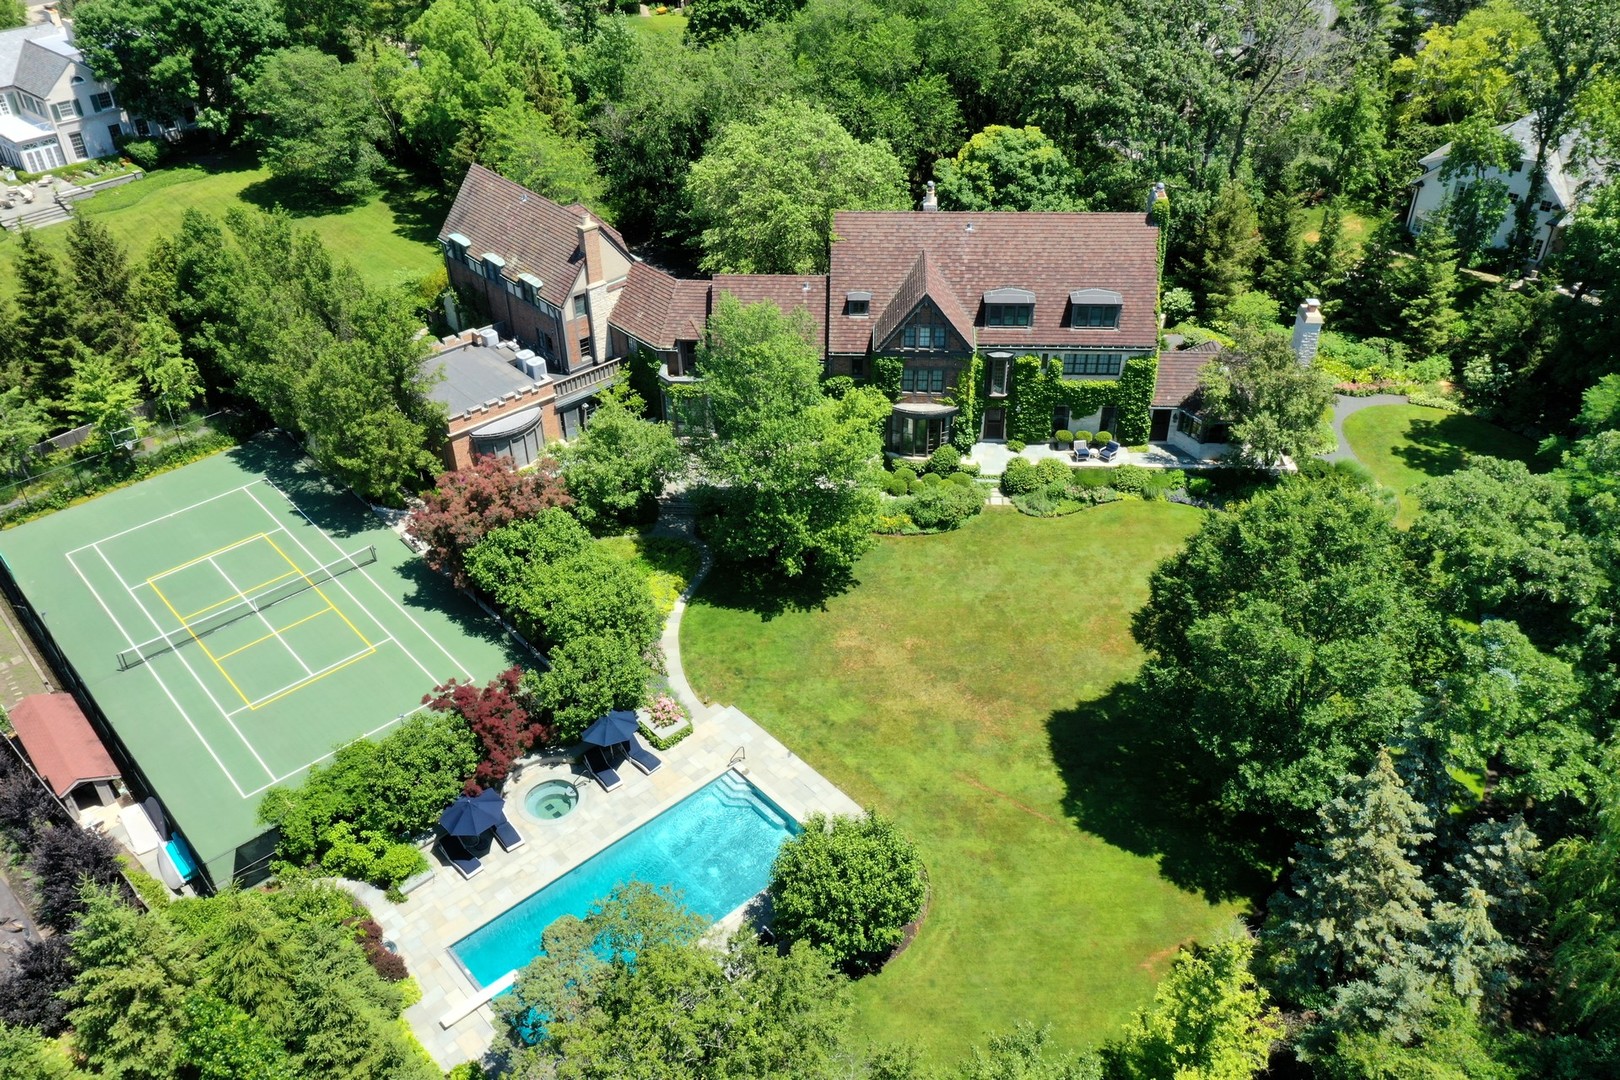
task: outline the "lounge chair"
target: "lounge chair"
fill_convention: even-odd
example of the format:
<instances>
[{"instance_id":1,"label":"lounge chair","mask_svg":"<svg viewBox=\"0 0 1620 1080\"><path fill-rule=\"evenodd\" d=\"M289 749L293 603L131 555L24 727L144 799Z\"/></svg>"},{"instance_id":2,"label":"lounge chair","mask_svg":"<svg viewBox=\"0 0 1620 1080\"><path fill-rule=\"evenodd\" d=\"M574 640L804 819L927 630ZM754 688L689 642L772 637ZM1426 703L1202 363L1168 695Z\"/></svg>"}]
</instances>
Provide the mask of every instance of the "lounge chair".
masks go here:
<instances>
[{"instance_id":1,"label":"lounge chair","mask_svg":"<svg viewBox=\"0 0 1620 1080\"><path fill-rule=\"evenodd\" d=\"M1120 455L1123 449L1119 443L1115 441L1110 441L1100 452L1100 457L1103 462L1111 462Z\"/></svg>"},{"instance_id":2,"label":"lounge chair","mask_svg":"<svg viewBox=\"0 0 1620 1080\"><path fill-rule=\"evenodd\" d=\"M481 861L470 853L460 839L453 836L446 835L441 838L440 847L446 858L465 880L482 871Z\"/></svg>"},{"instance_id":3,"label":"lounge chair","mask_svg":"<svg viewBox=\"0 0 1620 1080\"><path fill-rule=\"evenodd\" d=\"M616 770L616 764L599 747L587 747L585 754L585 762L588 769L605 791L610 792L620 786L622 781Z\"/></svg>"},{"instance_id":4,"label":"lounge chair","mask_svg":"<svg viewBox=\"0 0 1620 1080\"><path fill-rule=\"evenodd\" d=\"M661 759L641 744L637 734L633 733L625 748L626 755L632 764L645 774L650 774L658 770L662 764Z\"/></svg>"},{"instance_id":5,"label":"lounge chair","mask_svg":"<svg viewBox=\"0 0 1620 1080\"><path fill-rule=\"evenodd\" d=\"M494 835L503 850L509 852L523 845L524 838L509 821L503 820L494 826Z\"/></svg>"},{"instance_id":6,"label":"lounge chair","mask_svg":"<svg viewBox=\"0 0 1620 1080\"><path fill-rule=\"evenodd\" d=\"M1077 461L1087 461L1091 456L1091 450L1088 445L1077 443L1073 449L1073 458Z\"/></svg>"}]
</instances>

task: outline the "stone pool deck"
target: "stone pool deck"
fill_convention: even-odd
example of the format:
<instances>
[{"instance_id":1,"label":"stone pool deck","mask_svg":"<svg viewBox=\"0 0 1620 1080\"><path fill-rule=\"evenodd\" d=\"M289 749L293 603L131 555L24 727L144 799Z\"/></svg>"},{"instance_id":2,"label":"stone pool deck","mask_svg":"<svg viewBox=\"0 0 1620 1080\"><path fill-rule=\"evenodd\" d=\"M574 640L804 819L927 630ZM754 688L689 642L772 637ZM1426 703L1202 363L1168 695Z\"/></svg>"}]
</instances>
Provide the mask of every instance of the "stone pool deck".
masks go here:
<instances>
[{"instance_id":1,"label":"stone pool deck","mask_svg":"<svg viewBox=\"0 0 1620 1080\"><path fill-rule=\"evenodd\" d=\"M485 1055L496 1036L488 1006L468 1007L481 993L448 952L453 943L720 775L734 762L779 807L800 821L811 813L860 814L855 803L742 712L730 707L704 706L692 700L694 732L671 750L659 753L665 765L649 777L628 766L621 770L622 786L607 794L570 760L555 758L527 764L505 787L507 814L526 842L510 854L493 846L479 873L469 880L431 854L435 874L398 906L371 887L345 882L367 905L423 990L423 999L404 1013L414 1032L442 1069ZM579 786L582 798L572 812L554 821L535 821L522 807L523 798L536 783L553 778L569 779Z\"/></svg>"}]
</instances>

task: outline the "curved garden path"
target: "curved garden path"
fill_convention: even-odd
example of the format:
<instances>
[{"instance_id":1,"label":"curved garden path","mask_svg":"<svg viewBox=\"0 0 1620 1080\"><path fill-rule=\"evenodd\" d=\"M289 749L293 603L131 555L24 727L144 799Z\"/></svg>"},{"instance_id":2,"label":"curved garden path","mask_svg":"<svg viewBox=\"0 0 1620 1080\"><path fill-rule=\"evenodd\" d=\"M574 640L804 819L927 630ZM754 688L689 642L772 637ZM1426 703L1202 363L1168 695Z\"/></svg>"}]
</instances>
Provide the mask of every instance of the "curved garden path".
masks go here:
<instances>
[{"instance_id":1,"label":"curved garden path","mask_svg":"<svg viewBox=\"0 0 1620 1080\"><path fill-rule=\"evenodd\" d=\"M1345 436L1344 423L1349 416L1366 408L1376 406L1408 403L1408 396L1395 394L1380 394L1368 396L1352 396L1339 394L1335 396L1332 424L1337 441L1336 449L1322 456L1325 461L1334 462L1343 460L1356 461L1356 457Z\"/></svg>"}]
</instances>

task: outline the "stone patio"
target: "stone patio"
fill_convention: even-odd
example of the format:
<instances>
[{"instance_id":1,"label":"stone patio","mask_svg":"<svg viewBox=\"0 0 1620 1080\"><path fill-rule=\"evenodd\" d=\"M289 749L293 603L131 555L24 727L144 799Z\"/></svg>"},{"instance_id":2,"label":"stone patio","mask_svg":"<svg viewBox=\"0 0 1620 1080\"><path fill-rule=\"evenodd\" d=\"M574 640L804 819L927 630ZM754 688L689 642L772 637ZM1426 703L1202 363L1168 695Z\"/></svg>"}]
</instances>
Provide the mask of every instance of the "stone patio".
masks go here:
<instances>
[{"instance_id":1,"label":"stone patio","mask_svg":"<svg viewBox=\"0 0 1620 1080\"><path fill-rule=\"evenodd\" d=\"M1022 457L1035 462L1043 458L1058 458L1071 467L1086 468L1109 468L1123 464L1132 464L1150 468L1188 468L1211 467L1220 463L1218 458L1200 459L1193 457L1166 443L1150 443L1143 449L1126 449L1111 463L1103 463L1094 452L1091 459L1085 462L1074 462L1071 451L1054 449L1048 444L1030 444L1015 455L1004 442L975 442L967 459L979 464L983 476L1001 476L1012 457Z\"/></svg>"}]
</instances>

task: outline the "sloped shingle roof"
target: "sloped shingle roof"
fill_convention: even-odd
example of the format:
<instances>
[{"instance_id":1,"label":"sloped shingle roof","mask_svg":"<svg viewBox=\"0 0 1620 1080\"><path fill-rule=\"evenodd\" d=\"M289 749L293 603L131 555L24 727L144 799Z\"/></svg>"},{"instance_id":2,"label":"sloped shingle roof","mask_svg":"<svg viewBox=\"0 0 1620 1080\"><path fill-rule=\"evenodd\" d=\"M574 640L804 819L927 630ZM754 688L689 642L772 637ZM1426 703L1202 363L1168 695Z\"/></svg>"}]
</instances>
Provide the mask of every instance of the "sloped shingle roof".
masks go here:
<instances>
[{"instance_id":1,"label":"sloped shingle roof","mask_svg":"<svg viewBox=\"0 0 1620 1080\"><path fill-rule=\"evenodd\" d=\"M708 311L709 281L679 279L643 262L634 262L608 322L649 346L663 350L673 349L679 341L695 341L701 338Z\"/></svg>"},{"instance_id":2,"label":"sloped shingle roof","mask_svg":"<svg viewBox=\"0 0 1620 1080\"><path fill-rule=\"evenodd\" d=\"M926 249L918 254L916 261L873 324L871 344L874 349L884 349L902 324L924 298L930 299L964 342L973 342L972 321L958 301L953 288L930 259Z\"/></svg>"},{"instance_id":3,"label":"sloped shingle roof","mask_svg":"<svg viewBox=\"0 0 1620 1080\"><path fill-rule=\"evenodd\" d=\"M58 797L63 797L83 782L117 778L120 774L110 755L71 695L66 693L29 695L21 700L8 715L30 759Z\"/></svg>"},{"instance_id":4,"label":"sloped shingle roof","mask_svg":"<svg viewBox=\"0 0 1620 1080\"><path fill-rule=\"evenodd\" d=\"M1573 131L1564 135L1557 145L1550 148L1546 165L1546 181L1562 209L1574 208L1582 184L1600 182L1603 178L1603 171L1595 168L1577 169L1571 162L1581 132ZM1527 115L1511 123L1499 126L1497 130L1511 139L1521 148L1521 162L1529 163L1534 161L1536 140L1532 117ZM1448 143L1419 160L1426 172L1434 170L1449 157L1453 143ZM1523 164L1527 171L1530 164Z\"/></svg>"},{"instance_id":5,"label":"sloped shingle roof","mask_svg":"<svg viewBox=\"0 0 1620 1080\"><path fill-rule=\"evenodd\" d=\"M716 275L711 283L716 297L722 292L731 295L745 305L769 300L786 313L798 307L806 308L814 321L816 348L825 351L827 320L827 278L823 275Z\"/></svg>"},{"instance_id":6,"label":"sloped shingle roof","mask_svg":"<svg viewBox=\"0 0 1620 1080\"><path fill-rule=\"evenodd\" d=\"M835 298L855 290L871 292L870 319L832 313L828 336L830 353L865 354L888 308L925 253L930 295L937 288L951 293L969 326L977 320L984 292L1015 287L1036 294L1032 328L978 327L976 340L981 347L1045 345L1152 347L1156 343L1157 231L1140 213L882 212L845 211L835 214L829 292ZM1075 329L1064 326L1071 291L1101 287L1121 293L1123 302L1118 329Z\"/></svg>"},{"instance_id":7,"label":"sloped shingle roof","mask_svg":"<svg viewBox=\"0 0 1620 1080\"><path fill-rule=\"evenodd\" d=\"M1199 394L1199 376L1204 366L1221 352L1221 345L1213 340L1183 350L1162 353L1159 358L1152 406L1158 408L1185 407L1196 410Z\"/></svg>"}]
</instances>

